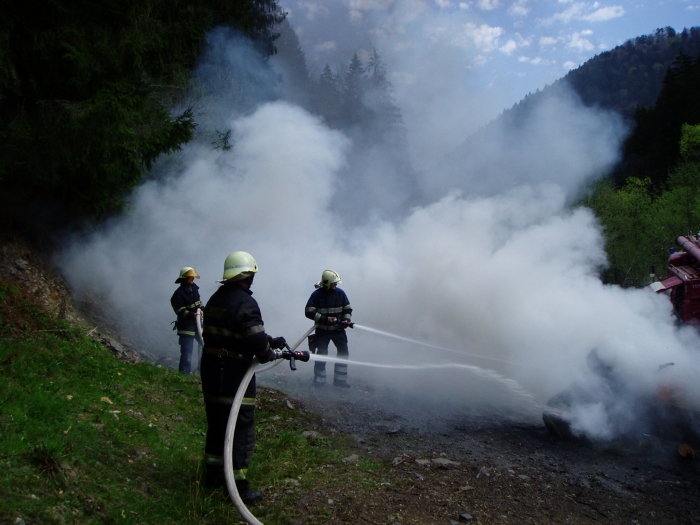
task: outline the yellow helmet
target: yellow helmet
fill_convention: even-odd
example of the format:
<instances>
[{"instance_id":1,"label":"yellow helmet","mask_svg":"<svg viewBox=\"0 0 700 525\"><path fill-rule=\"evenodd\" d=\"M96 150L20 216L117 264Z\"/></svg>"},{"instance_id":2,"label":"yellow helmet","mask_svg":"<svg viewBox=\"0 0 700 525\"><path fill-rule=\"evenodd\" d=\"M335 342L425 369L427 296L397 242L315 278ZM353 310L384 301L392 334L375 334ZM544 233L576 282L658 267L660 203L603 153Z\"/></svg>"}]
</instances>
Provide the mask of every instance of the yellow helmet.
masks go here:
<instances>
[{"instance_id":1,"label":"yellow helmet","mask_svg":"<svg viewBox=\"0 0 700 525\"><path fill-rule=\"evenodd\" d=\"M237 281L247 278L258 272L258 267L256 262L252 255L243 251L237 251L228 255L225 261L224 265L223 280L228 282Z\"/></svg>"},{"instance_id":2,"label":"yellow helmet","mask_svg":"<svg viewBox=\"0 0 700 525\"><path fill-rule=\"evenodd\" d=\"M201 278L193 267L184 267L180 270L179 277L174 283L180 283L184 281L188 277L193 277L197 278Z\"/></svg>"},{"instance_id":3,"label":"yellow helmet","mask_svg":"<svg viewBox=\"0 0 700 525\"><path fill-rule=\"evenodd\" d=\"M320 282L316 284L316 288L325 287L323 288L329 289L333 283L342 283L341 277L338 273L333 270L327 269L322 273L322 277Z\"/></svg>"}]
</instances>

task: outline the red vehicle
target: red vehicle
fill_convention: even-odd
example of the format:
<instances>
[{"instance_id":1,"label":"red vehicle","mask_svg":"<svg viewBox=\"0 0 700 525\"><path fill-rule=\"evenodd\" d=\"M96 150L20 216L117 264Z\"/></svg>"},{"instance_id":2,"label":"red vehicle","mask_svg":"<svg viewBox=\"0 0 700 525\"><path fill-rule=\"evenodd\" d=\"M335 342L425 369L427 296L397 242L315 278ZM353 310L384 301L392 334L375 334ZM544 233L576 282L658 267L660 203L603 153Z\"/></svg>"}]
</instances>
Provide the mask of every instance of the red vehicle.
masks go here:
<instances>
[{"instance_id":1,"label":"red vehicle","mask_svg":"<svg viewBox=\"0 0 700 525\"><path fill-rule=\"evenodd\" d=\"M670 291L670 297L674 311L680 322L687 324L700 325L700 238L696 235L678 236L676 242L684 250L670 254L666 279L651 284L650 288L657 293Z\"/></svg>"}]
</instances>

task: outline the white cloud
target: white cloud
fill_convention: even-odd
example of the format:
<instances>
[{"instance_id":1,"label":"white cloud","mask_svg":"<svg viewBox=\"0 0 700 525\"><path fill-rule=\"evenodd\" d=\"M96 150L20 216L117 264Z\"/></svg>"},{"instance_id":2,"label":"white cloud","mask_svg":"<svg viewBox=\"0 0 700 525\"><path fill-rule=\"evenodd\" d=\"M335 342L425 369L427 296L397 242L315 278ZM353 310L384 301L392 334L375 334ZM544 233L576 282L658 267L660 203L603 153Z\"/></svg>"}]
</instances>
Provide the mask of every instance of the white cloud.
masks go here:
<instances>
[{"instance_id":1,"label":"white cloud","mask_svg":"<svg viewBox=\"0 0 700 525\"><path fill-rule=\"evenodd\" d=\"M563 63L563 68L567 70L568 71L574 69L578 67L578 64L574 62L570 61L567 61Z\"/></svg>"},{"instance_id":2,"label":"white cloud","mask_svg":"<svg viewBox=\"0 0 700 525\"><path fill-rule=\"evenodd\" d=\"M360 24L363 20L364 18L363 13L357 10L350 10L349 13L350 22L353 24Z\"/></svg>"},{"instance_id":3,"label":"white cloud","mask_svg":"<svg viewBox=\"0 0 700 525\"><path fill-rule=\"evenodd\" d=\"M499 49L501 52L507 55L511 55L514 51L520 48L527 47L530 45L530 42L519 34L516 34L514 39L510 39L502 46Z\"/></svg>"},{"instance_id":4,"label":"white cloud","mask_svg":"<svg viewBox=\"0 0 700 525\"><path fill-rule=\"evenodd\" d=\"M347 0L347 4L350 9L357 10L361 10L366 11L378 8L387 8L391 6L395 3L395 0Z\"/></svg>"},{"instance_id":5,"label":"white cloud","mask_svg":"<svg viewBox=\"0 0 700 525\"><path fill-rule=\"evenodd\" d=\"M374 11L372 10L390 8L395 2L395 0L346 0L346 4L348 8L349 19L352 24L361 24L365 19L364 12Z\"/></svg>"},{"instance_id":6,"label":"white cloud","mask_svg":"<svg viewBox=\"0 0 700 525\"><path fill-rule=\"evenodd\" d=\"M518 47L516 42L514 40L510 39L502 46L499 49L501 52L507 55L511 55Z\"/></svg>"},{"instance_id":7,"label":"white cloud","mask_svg":"<svg viewBox=\"0 0 700 525\"><path fill-rule=\"evenodd\" d=\"M319 16L325 16L329 14L329 11L326 6L323 2L300 2L298 5L301 10L305 13L305 18L311 21L315 20Z\"/></svg>"},{"instance_id":8,"label":"white cloud","mask_svg":"<svg viewBox=\"0 0 700 525\"><path fill-rule=\"evenodd\" d=\"M337 45L335 41L327 41L322 43L315 46L316 51L327 52L334 51L337 49Z\"/></svg>"},{"instance_id":9,"label":"white cloud","mask_svg":"<svg viewBox=\"0 0 700 525\"><path fill-rule=\"evenodd\" d=\"M504 32L503 28L499 27L490 26L486 24L482 24L479 26L470 22L464 26L464 37L472 42L479 51L487 53L492 51L498 48L500 35L501 36Z\"/></svg>"},{"instance_id":10,"label":"white cloud","mask_svg":"<svg viewBox=\"0 0 700 525\"><path fill-rule=\"evenodd\" d=\"M567 48L580 52L586 52L594 50L595 46L585 37L593 33L589 30L585 30L580 32L576 32L570 35L569 40L566 45Z\"/></svg>"},{"instance_id":11,"label":"white cloud","mask_svg":"<svg viewBox=\"0 0 700 525\"><path fill-rule=\"evenodd\" d=\"M515 40L511 39L510 40L501 46L498 50L505 55L512 55L514 50L518 49L518 44L515 43Z\"/></svg>"},{"instance_id":12,"label":"white cloud","mask_svg":"<svg viewBox=\"0 0 700 525\"><path fill-rule=\"evenodd\" d=\"M540 38L539 43L540 48L545 48L553 46L558 42L558 39L553 37L549 37L545 36Z\"/></svg>"},{"instance_id":13,"label":"white cloud","mask_svg":"<svg viewBox=\"0 0 700 525\"><path fill-rule=\"evenodd\" d=\"M512 16L523 17L527 15L531 9L527 5L527 0L516 0L510 7L508 10L508 14Z\"/></svg>"},{"instance_id":14,"label":"white cloud","mask_svg":"<svg viewBox=\"0 0 700 525\"><path fill-rule=\"evenodd\" d=\"M541 20L542 24L546 25L550 25L557 22L567 24L573 20L577 20L591 22L601 22L623 16L625 12L624 8L620 6L611 6L601 7L598 2L588 5L581 2L577 2L571 4L568 8L545 19Z\"/></svg>"},{"instance_id":15,"label":"white cloud","mask_svg":"<svg viewBox=\"0 0 700 525\"><path fill-rule=\"evenodd\" d=\"M477 4L479 8L480 9L484 11L488 11L496 9L499 5L499 0L477 0Z\"/></svg>"},{"instance_id":16,"label":"white cloud","mask_svg":"<svg viewBox=\"0 0 700 525\"><path fill-rule=\"evenodd\" d=\"M482 66L486 64L487 63L487 59L484 55L479 55L475 57L473 61L474 65L478 66Z\"/></svg>"},{"instance_id":17,"label":"white cloud","mask_svg":"<svg viewBox=\"0 0 700 525\"><path fill-rule=\"evenodd\" d=\"M436 5L440 8L443 9L451 7L452 3L448 0L435 0Z\"/></svg>"},{"instance_id":18,"label":"white cloud","mask_svg":"<svg viewBox=\"0 0 700 525\"><path fill-rule=\"evenodd\" d=\"M622 6L610 6L608 7L603 7L599 9L588 15L581 17L581 20L592 22L600 22L609 20L623 16L626 12Z\"/></svg>"},{"instance_id":19,"label":"white cloud","mask_svg":"<svg viewBox=\"0 0 700 525\"><path fill-rule=\"evenodd\" d=\"M469 4L465 2L460 2L459 4L459 8L462 10L469 10L470 8Z\"/></svg>"},{"instance_id":20,"label":"white cloud","mask_svg":"<svg viewBox=\"0 0 700 525\"><path fill-rule=\"evenodd\" d=\"M531 58L527 56L521 56L518 58L518 62L523 63L534 65L551 65L555 63L554 61L545 59L541 57L537 57Z\"/></svg>"},{"instance_id":21,"label":"white cloud","mask_svg":"<svg viewBox=\"0 0 700 525\"><path fill-rule=\"evenodd\" d=\"M569 23L573 19L578 19L581 15L582 11L585 5L581 3L577 3L572 5L565 10L561 12L557 13L546 19L542 20L543 25L550 25L556 22Z\"/></svg>"}]
</instances>

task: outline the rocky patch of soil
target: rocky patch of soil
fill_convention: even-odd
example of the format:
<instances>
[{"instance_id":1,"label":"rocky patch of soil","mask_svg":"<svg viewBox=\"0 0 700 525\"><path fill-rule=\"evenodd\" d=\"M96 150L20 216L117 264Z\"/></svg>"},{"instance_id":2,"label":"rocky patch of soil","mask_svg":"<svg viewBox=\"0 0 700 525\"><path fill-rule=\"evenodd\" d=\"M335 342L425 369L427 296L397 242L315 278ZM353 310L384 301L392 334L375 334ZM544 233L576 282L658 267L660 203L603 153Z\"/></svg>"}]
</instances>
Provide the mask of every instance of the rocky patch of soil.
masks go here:
<instances>
[{"instance_id":1,"label":"rocky patch of soil","mask_svg":"<svg viewBox=\"0 0 700 525\"><path fill-rule=\"evenodd\" d=\"M92 299L84 298L80 313L75 306L66 283L50 264L28 243L20 238L6 236L0 239L0 283L17 289L18 293L7 298L2 305L2 316L5 320L5 330L28 333L43 330L34 315L28 315L27 304L33 304L43 315L75 323L84 328L87 335L100 342L118 357L131 362L138 362L144 357L140 351L126 341L117 339L114 334L116 330L110 328L109 320L100 313L104 310Z\"/></svg>"},{"instance_id":2,"label":"rocky patch of soil","mask_svg":"<svg viewBox=\"0 0 700 525\"><path fill-rule=\"evenodd\" d=\"M466 523L530 523L534 524L591 523L632 523L647 524L700 522L700 463L679 457L675 443L657 442L655 446L636 450L567 441L550 435L543 424L472 411L433 421L425 417L413 417L403 410L377 406L362 388L340 391L329 386L323 389L301 388L296 384L277 385L289 391L297 402L322 415L322 432L348 432L357 440L359 453L347 461L350 468L370 458L391 466L375 487L361 494L349 493L341 486L328 486L301 497L298 503L309 517L299 523L447 524Z\"/></svg>"}]
</instances>

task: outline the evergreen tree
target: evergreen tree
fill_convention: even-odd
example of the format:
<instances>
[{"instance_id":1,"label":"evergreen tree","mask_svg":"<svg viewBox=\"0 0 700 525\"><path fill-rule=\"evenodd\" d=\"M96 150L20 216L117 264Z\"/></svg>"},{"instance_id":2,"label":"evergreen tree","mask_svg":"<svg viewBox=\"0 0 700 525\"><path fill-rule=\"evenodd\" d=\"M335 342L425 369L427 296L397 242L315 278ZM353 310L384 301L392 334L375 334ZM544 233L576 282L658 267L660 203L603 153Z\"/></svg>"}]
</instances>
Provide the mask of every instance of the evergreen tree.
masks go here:
<instances>
[{"instance_id":1,"label":"evergreen tree","mask_svg":"<svg viewBox=\"0 0 700 525\"><path fill-rule=\"evenodd\" d=\"M183 95L207 32L217 25L228 25L248 35L263 54L274 53L274 25L281 20L276 0L203 0L195 3L178 0L100 0L54 0L50 2L12 0L5 3L0 23L0 177L16 208L4 207L5 213L15 213L33 203L40 203L43 208L54 203L73 215L97 213L117 208L159 155L177 150L193 133L195 123L192 111L186 108L172 116L169 107Z\"/></svg>"},{"instance_id":2,"label":"evergreen tree","mask_svg":"<svg viewBox=\"0 0 700 525\"><path fill-rule=\"evenodd\" d=\"M311 99L312 84L306 58L300 42L295 32L286 19L279 25L279 37L276 41L277 53L271 60L272 65L280 75L282 81L280 87L283 97L304 107L308 107Z\"/></svg>"},{"instance_id":3,"label":"evergreen tree","mask_svg":"<svg viewBox=\"0 0 700 525\"><path fill-rule=\"evenodd\" d=\"M365 108L363 104L363 97L365 85L363 76L364 72L364 68L357 54L355 52L343 76L342 107L342 118L346 125L356 125L360 124L365 116Z\"/></svg>"},{"instance_id":4,"label":"evergreen tree","mask_svg":"<svg viewBox=\"0 0 700 525\"><path fill-rule=\"evenodd\" d=\"M669 68L664 78L662 90L654 106L650 108L639 108L635 114L636 127L624 144L623 161L613 177L620 185L630 176L649 178L655 187L659 187L666 179L669 171L680 159L679 143L683 124L700 124L700 53L695 60L681 53Z\"/></svg>"},{"instance_id":5,"label":"evergreen tree","mask_svg":"<svg viewBox=\"0 0 700 525\"><path fill-rule=\"evenodd\" d=\"M341 127L342 93L338 76L334 74L329 65L326 64L318 80L313 87L314 94L309 110L323 116L327 124L332 127L337 128Z\"/></svg>"}]
</instances>

